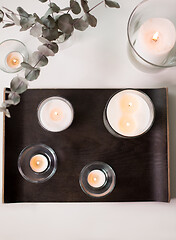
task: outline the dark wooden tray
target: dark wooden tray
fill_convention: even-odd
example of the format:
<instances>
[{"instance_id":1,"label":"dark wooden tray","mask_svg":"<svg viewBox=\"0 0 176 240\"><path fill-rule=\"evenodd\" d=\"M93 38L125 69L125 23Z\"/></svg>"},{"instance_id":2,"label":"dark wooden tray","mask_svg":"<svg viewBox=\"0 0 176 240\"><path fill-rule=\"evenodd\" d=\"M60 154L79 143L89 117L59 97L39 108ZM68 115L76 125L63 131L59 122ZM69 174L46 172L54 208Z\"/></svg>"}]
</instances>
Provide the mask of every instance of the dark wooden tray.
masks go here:
<instances>
[{"instance_id":1,"label":"dark wooden tray","mask_svg":"<svg viewBox=\"0 0 176 240\"><path fill-rule=\"evenodd\" d=\"M106 103L110 96L115 93L119 89L35 89L26 91L22 96L21 103L17 106L11 108L12 119L5 118L5 136L4 151L5 155L4 162L4 203L29 202L101 202L158 201L169 202L169 178L168 139L167 89L144 89L143 91L150 96L154 104L156 111L156 115L154 124L149 132L140 137L133 139L116 138L109 133L104 126L103 121L103 111ZM23 179L18 170L17 165L18 156L23 148L29 145L43 143L54 149L58 157L58 168L54 176L47 182L38 184L30 183ZM70 128L65 131L58 133L49 132L41 128L38 122L37 115L37 108L40 102L44 99L56 95L63 97L69 100L73 105L75 112L75 117L73 123ZM117 182L115 188L111 194L103 198L92 198L83 193L79 185L79 175L81 170L85 165L95 161L100 161L108 163L114 170L117 177Z\"/></svg>"}]
</instances>

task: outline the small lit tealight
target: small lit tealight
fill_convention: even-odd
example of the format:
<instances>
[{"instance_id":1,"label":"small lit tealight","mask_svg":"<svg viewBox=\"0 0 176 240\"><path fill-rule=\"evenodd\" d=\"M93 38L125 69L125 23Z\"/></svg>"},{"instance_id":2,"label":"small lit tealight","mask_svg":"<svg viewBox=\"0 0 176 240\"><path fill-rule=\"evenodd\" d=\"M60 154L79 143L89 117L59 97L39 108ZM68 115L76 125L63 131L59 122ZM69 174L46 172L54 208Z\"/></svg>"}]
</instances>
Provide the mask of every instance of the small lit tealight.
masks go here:
<instances>
[{"instance_id":1,"label":"small lit tealight","mask_svg":"<svg viewBox=\"0 0 176 240\"><path fill-rule=\"evenodd\" d=\"M36 154L38 155L34 155L31 159L30 162L30 166L32 170L38 173L44 172L47 169L48 165L48 160L46 156L45 158L45 156L41 154Z\"/></svg>"},{"instance_id":2,"label":"small lit tealight","mask_svg":"<svg viewBox=\"0 0 176 240\"><path fill-rule=\"evenodd\" d=\"M97 170L92 170L88 175L87 182L88 180L89 185L95 188L97 188L101 187L105 184L106 180L106 177L104 172L100 170L96 169Z\"/></svg>"},{"instance_id":3,"label":"small lit tealight","mask_svg":"<svg viewBox=\"0 0 176 240\"><path fill-rule=\"evenodd\" d=\"M11 68L16 69L20 67L21 67L21 63L23 62L23 56L18 52L12 52L8 54L6 58L7 65Z\"/></svg>"}]
</instances>

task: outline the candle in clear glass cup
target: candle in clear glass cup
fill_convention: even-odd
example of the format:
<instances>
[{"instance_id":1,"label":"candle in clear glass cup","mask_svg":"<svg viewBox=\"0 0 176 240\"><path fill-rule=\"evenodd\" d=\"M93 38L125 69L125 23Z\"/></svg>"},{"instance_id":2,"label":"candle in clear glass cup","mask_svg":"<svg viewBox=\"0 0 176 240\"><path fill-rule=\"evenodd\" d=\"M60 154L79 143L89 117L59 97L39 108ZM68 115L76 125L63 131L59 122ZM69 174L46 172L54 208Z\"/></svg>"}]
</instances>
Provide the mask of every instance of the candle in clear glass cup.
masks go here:
<instances>
[{"instance_id":1,"label":"candle in clear glass cup","mask_svg":"<svg viewBox=\"0 0 176 240\"><path fill-rule=\"evenodd\" d=\"M65 99L60 97L51 97L47 99L46 99L39 105L38 112L38 118L40 123L42 127L49 131L54 132L59 132L64 130L68 128L71 124L73 120L74 114L73 108L71 104Z\"/></svg>"},{"instance_id":2,"label":"candle in clear glass cup","mask_svg":"<svg viewBox=\"0 0 176 240\"><path fill-rule=\"evenodd\" d=\"M106 177L104 172L102 170L94 169L96 170L92 170L88 175L87 180L90 186L95 187L93 188L98 188L103 186L104 185L106 181Z\"/></svg>"},{"instance_id":3,"label":"candle in clear glass cup","mask_svg":"<svg viewBox=\"0 0 176 240\"><path fill-rule=\"evenodd\" d=\"M176 30L174 24L169 20L165 18L151 18L144 22L139 29L136 40L135 44L135 48L138 54L147 61L152 63L155 64L162 64L167 58L167 56L174 46L176 41Z\"/></svg>"},{"instance_id":4,"label":"candle in clear glass cup","mask_svg":"<svg viewBox=\"0 0 176 240\"><path fill-rule=\"evenodd\" d=\"M6 61L8 67L15 69L17 69L21 67L21 63L23 62L23 57L21 53L17 52L10 52L7 56L5 61Z\"/></svg>"},{"instance_id":5,"label":"candle in clear glass cup","mask_svg":"<svg viewBox=\"0 0 176 240\"><path fill-rule=\"evenodd\" d=\"M30 166L33 171L39 173L44 172L48 167L48 161L47 157L41 154L37 154L33 156L30 160Z\"/></svg>"},{"instance_id":6,"label":"candle in clear glass cup","mask_svg":"<svg viewBox=\"0 0 176 240\"><path fill-rule=\"evenodd\" d=\"M128 137L132 137L140 135L147 131L151 126L153 122L154 116L154 107L152 102L149 97L145 94L139 91L135 90L124 90L115 94L109 101L105 110L106 119L105 124L105 125L110 132L114 131L114 133L120 134L120 135Z\"/></svg>"}]
</instances>

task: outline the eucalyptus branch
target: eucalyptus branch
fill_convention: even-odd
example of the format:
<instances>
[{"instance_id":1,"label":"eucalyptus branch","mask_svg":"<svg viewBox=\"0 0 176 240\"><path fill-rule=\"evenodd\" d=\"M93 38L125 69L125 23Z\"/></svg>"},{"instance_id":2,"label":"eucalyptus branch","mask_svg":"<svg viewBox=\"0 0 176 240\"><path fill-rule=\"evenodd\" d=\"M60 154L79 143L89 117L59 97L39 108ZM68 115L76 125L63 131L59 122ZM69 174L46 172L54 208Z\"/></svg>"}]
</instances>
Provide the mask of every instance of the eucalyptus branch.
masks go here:
<instances>
[{"instance_id":1,"label":"eucalyptus branch","mask_svg":"<svg viewBox=\"0 0 176 240\"><path fill-rule=\"evenodd\" d=\"M38 0L43 3L49 1L49 8L44 16L40 17L35 13L31 14L27 13L23 8L19 7L17 9L18 13L15 13L4 6L6 13L0 9L0 23L7 23L2 27L10 27L16 25L21 27L20 31L25 31L29 29L31 35L38 38L43 45L39 46L37 51L32 54L33 66L26 62L22 62L21 65L25 70L25 77L16 76L11 80L10 87L10 91L6 91L6 94L8 94L7 100L5 100L0 108L0 111L5 113L6 117L10 117L10 113L8 108L12 105L17 105L20 101L20 95L27 90L28 86L28 81L36 80L39 76L40 72L40 68L48 64L48 56L54 56L58 52L59 48L55 41L62 42L68 39L72 34L75 29L81 31L87 30L88 26L94 27L97 25L97 21L96 17L89 13L104 2L107 7L114 8L118 8L120 7L118 3L110 0L102 0L90 9L87 0L80 0L81 4L75 0L70 0L70 6L62 9L55 3L50 0ZM82 9L85 14L77 18L74 16L80 14ZM4 19L5 16L12 21ZM85 16L85 19L82 18Z\"/></svg>"}]
</instances>

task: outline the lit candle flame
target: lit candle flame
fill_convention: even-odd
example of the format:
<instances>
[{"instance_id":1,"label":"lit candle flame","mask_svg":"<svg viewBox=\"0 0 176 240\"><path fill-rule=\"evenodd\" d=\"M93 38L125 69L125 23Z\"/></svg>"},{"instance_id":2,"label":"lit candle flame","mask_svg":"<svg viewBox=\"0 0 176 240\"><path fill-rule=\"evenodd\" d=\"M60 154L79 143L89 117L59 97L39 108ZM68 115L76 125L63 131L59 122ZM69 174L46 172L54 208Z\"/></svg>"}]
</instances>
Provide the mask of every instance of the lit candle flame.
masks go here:
<instances>
[{"instance_id":1,"label":"lit candle flame","mask_svg":"<svg viewBox=\"0 0 176 240\"><path fill-rule=\"evenodd\" d=\"M157 41L159 37L159 32L156 32L153 36L152 40L156 42L157 42Z\"/></svg>"}]
</instances>

